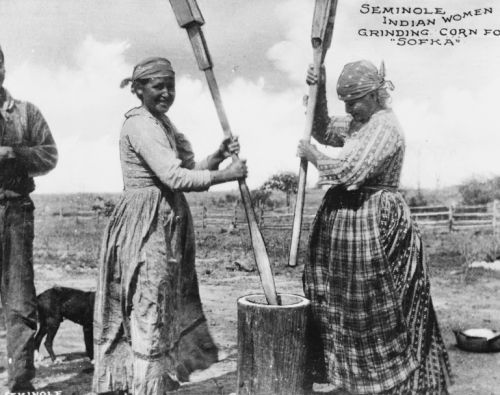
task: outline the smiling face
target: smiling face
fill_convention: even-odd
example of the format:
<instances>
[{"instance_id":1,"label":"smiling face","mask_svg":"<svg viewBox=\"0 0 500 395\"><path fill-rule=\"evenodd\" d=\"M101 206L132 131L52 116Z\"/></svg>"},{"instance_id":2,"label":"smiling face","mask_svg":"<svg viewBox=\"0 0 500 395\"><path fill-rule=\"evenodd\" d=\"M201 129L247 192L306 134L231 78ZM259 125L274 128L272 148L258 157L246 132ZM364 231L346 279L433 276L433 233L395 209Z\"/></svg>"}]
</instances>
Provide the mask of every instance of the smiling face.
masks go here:
<instances>
[{"instance_id":1,"label":"smiling face","mask_svg":"<svg viewBox=\"0 0 500 395\"><path fill-rule=\"evenodd\" d=\"M137 94L141 99L144 105L153 115L158 116L166 113L174 102L175 96L175 77L162 77L160 78L153 78L148 80L143 84L138 84L135 90Z\"/></svg>"},{"instance_id":2,"label":"smiling face","mask_svg":"<svg viewBox=\"0 0 500 395\"><path fill-rule=\"evenodd\" d=\"M352 115L353 119L357 122L362 123L366 123L370 119L373 114L381 108L377 99L377 95L375 92L371 92L358 99L347 101L345 101L345 109L348 114Z\"/></svg>"}]
</instances>

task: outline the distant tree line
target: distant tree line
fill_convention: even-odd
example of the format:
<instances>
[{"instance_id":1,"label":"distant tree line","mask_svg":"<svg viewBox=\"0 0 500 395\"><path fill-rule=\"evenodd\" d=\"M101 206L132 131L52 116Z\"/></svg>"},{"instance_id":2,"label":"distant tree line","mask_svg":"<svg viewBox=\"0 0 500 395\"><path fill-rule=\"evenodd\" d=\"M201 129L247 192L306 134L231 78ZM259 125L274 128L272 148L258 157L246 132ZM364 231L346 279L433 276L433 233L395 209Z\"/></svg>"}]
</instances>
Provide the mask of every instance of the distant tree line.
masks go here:
<instances>
[{"instance_id":1,"label":"distant tree line","mask_svg":"<svg viewBox=\"0 0 500 395\"><path fill-rule=\"evenodd\" d=\"M441 204L449 204L450 200L457 204L464 205L481 205L489 203L496 199L500 199L500 176L488 178L473 177L465 180L459 185L455 187L450 187L446 190L439 189L431 190L427 189L423 190L419 188L415 189L405 189L402 191L405 198L410 206L423 206Z\"/></svg>"},{"instance_id":2,"label":"distant tree line","mask_svg":"<svg viewBox=\"0 0 500 395\"><path fill-rule=\"evenodd\" d=\"M286 199L286 206L290 207L291 203L291 199L292 195L297 193L298 187L298 175L294 173L290 172L282 172L271 176L264 184L260 187L261 195L269 197L271 193L271 191L276 190L285 193Z\"/></svg>"},{"instance_id":3,"label":"distant tree line","mask_svg":"<svg viewBox=\"0 0 500 395\"><path fill-rule=\"evenodd\" d=\"M279 191L285 194L286 204L287 208L291 206L292 196L297 193L298 183L298 175L292 172L280 172L271 176L258 188L251 191L251 195L253 203L256 207L272 209L280 204L271 198L273 191ZM478 205L490 203L495 199L500 199L500 176L489 178L472 177L461 183L458 187L458 192L460 199L460 204L467 205ZM431 204L437 204L436 200L441 200L439 190L435 190L430 193L419 188L415 189L405 189L402 191L405 198L410 206L425 206ZM91 209L97 213L106 217L111 214L115 206L115 202L110 199L104 199L98 195ZM229 193L215 201L212 197L212 203L218 206L223 206L227 204L234 204L240 200L239 194L234 193Z\"/></svg>"},{"instance_id":4,"label":"distant tree line","mask_svg":"<svg viewBox=\"0 0 500 395\"><path fill-rule=\"evenodd\" d=\"M426 206L429 204L428 201L423 192L420 188L419 188L415 190L411 190L407 189L402 191L405 198L405 199L410 207L422 206Z\"/></svg>"},{"instance_id":5,"label":"distant tree line","mask_svg":"<svg viewBox=\"0 0 500 395\"><path fill-rule=\"evenodd\" d=\"M116 203L111 199L105 199L101 196L97 196L92 205L92 209L98 216L102 215L105 217L109 217L112 213L115 207Z\"/></svg>"},{"instance_id":6,"label":"distant tree line","mask_svg":"<svg viewBox=\"0 0 500 395\"><path fill-rule=\"evenodd\" d=\"M466 205L476 205L485 204L491 202L495 199L500 199L500 176L496 176L496 177L485 179L474 177L463 182L459 187L459 191L462 198L462 203Z\"/></svg>"},{"instance_id":7,"label":"distant tree line","mask_svg":"<svg viewBox=\"0 0 500 395\"><path fill-rule=\"evenodd\" d=\"M292 196L297 193L298 185L298 175L291 172L279 172L269 177L269 178L259 187L250 191L251 197L254 207L261 209L272 209L278 207L283 206L283 201L274 195L273 199L273 191L278 191L283 193L285 198L284 204L288 207L291 207ZM239 204L241 200L239 193L235 192L229 192L221 196L215 196L211 197L211 204L217 207L225 207L230 204Z\"/></svg>"}]
</instances>

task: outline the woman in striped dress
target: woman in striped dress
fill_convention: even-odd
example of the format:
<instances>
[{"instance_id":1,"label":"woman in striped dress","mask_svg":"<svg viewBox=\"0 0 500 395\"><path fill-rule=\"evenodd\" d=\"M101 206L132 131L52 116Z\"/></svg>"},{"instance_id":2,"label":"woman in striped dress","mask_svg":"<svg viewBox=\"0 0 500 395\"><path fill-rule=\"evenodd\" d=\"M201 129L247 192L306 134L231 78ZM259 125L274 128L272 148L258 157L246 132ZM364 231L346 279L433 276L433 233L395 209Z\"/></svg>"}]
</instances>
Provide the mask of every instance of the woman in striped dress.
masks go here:
<instances>
[{"instance_id":1,"label":"woman in striped dress","mask_svg":"<svg viewBox=\"0 0 500 395\"><path fill-rule=\"evenodd\" d=\"M207 367L217 360L217 349L210 335L201 304L195 267L195 244L192 217L183 192L206 190L212 185L245 177L248 172L244 161L238 160L218 171L219 163L240 150L237 141L224 141L214 154L199 162L195 162L191 145L185 136L178 131L166 115L175 98L175 73L167 58L147 58L134 67L132 78L124 80L123 86L132 81L132 91L141 100L141 105L127 112L120 136L120 157L124 183L124 191L112 214L104 235L100 261L94 316L95 367L93 389L95 393L147 395L162 395L179 387L179 381L187 381L190 371Z\"/></svg>"},{"instance_id":2,"label":"woman in striped dress","mask_svg":"<svg viewBox=\"0 0 500 395\"><path fill-rule=\"evenodd\" d=\"M383 65L380 71L368 61L358 61L345 66L338 80L337 91L339 98L344 101L348 116L329 118L326 100L324 74L318 77L310 68L307 80L309 84L319 83L319 93L313 135L322 144L344 147L337 158L330 158L318 151L314 145L304 141L299 142L298 155L317 166L320 176L320 184L331 186L325 196L315 219L309 242L309 258L304 270L304 290L312 305L310 382L327 382L352 394L446 394L450 370L447 353L439 329L430 294L430 283L420 234L407 205L398 190L405 146L402 130L394 114L387 106L388 88L393 89L392 83L385 81Z\"/></svg>"}]
</instances>

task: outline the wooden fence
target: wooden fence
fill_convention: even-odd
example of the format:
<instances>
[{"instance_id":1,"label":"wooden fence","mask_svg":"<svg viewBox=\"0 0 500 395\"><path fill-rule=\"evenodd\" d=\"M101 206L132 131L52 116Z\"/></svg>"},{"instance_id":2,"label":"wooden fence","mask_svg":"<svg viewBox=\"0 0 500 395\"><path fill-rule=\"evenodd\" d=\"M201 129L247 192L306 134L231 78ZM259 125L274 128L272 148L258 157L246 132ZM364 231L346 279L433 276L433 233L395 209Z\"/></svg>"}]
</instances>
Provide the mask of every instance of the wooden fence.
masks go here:
<instances>
[{"instance_id":1,"label":"wooden fence","mask_svg":"<svg viewBox=\"0 0 500 395\"><path fill-rule=\"evenodd\" d=\"M471 229L493 229L497 231L500 224L500 201L496 200L491 203L483 205L467 206L431 206L411 207L411 214L421 228L430 228L448 231ZM229 207L219 207L195 206L191 208L195 226L203 228L215 228L230 230L247 229L247 222L243 207L239 204L234 204ZM261 230L291 230L293 222L293 214L291 209L281 208L266 211L257 207L255 210ZM76 210L64 211L60 209L56 212L51 213L60 217L74 217L80 219L102 218L102 213L98 210ZM304 209L303 230L309 230L319 206L306 206Z\"/></svg>"},{"instance_id":2,"label":"wooden fence","mask_svg":"<svg viewBox=\"0 0 500 395\"><path fill-rule=\"evenodd\" d=\"M412 207L411 210L412 216L421 227L425 227L447 229L448 231L459 230L488 228L496 230L500 223L500 204L497 199L491 203L483 205L465 206L434 206Z\"/></svg>"},{"instance_id":3,"label":"wooden fence","mask_svg":"<svg viewBox=\"0 0 500 395\"><path fill-rule=\"evenodd\" d=\"M445 231L472 229L496 229L500 224L500 204L498 200L488 204L471 206L424 206L411 208L411 215L416 220L420 227L438 229ZM246 229L246 218L243 209L240 205L235 205L229 209L209 209L205 206L195 207L192 211L196 226L205 228L214 227L229 229ZM256 209L257 218L261 229L284 230L290 230L293 222L293 213L284 209L268 210ZM304 211L303 230L309 230L317 210L317 206L305 206Z\"/></svg>"}]
</instances>

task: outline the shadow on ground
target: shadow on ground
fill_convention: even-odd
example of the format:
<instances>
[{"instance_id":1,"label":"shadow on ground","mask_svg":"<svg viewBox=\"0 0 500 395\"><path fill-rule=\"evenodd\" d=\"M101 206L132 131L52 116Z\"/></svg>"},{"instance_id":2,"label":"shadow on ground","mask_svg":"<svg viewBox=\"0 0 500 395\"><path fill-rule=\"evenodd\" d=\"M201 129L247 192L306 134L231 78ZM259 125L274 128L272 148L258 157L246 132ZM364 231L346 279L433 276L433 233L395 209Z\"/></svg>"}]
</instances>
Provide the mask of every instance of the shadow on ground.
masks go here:
<instances>
[{"instance_id":1,"label":"shadow on ground","mask_svg":"<svg viewBox=\"0 0 500 395\"><path fill-rule=\"evenodd\" d=\"M93 365L86 359L84 354L65 354L66 360L48 367L40 367L37 374L36 387L37 391L51 392L60 391L65 395L82 395L91 393L91 386L93 371ZM236 372L231 372L221 376L194 383L187 383L181 386L177 391L169 392L168 395L228 395L235 392L236 388Z\"/></svg>"},{"instance_id":2,"label":"shadow on ground","mask_svg":"<svg viewBox=\"0 0 500 395\"><path fill-rule=\"evenodd\" d=\"M59 362L53 363L47 358L42 361L37 369L37 375L34 384L38 392L50 392L60 391L64 394L73 395L81 395L90 393L93 373L93 364L90 362L85 353L67 353L58 356Z\"/></svg>"},{"instance_id":3,"label":"shadow on ground","mask_svg":"<svg viewBox=\"0 0 500 395\"><path fill-rule=\"evenodd\" d=\"M176 391L168 392L169 395L218 395L228 395L236 392L236 370L225 374L221 376L194 383L188 383L184 384Z\"/></svg>"},{"instance_id":4,"label":"shadow on ground","mask_svg":"<svg viewBox=\"0 0 500 395\"><path fill-rule=\"evenodd\" d=\"M65 395L83 395L91 393L91 387L93 371L93 366L84 353L69 353L59 355L60 362L54 364L47 358L40 364L37 370L37 377L34 383L38 392L51 392L60 391ZM169 392L168 395L228 395L236 391L236 371L230 372L218 377L208 379L194 383L187 383L182 385L177 391Z\"/></svg>"}]
</instances>

